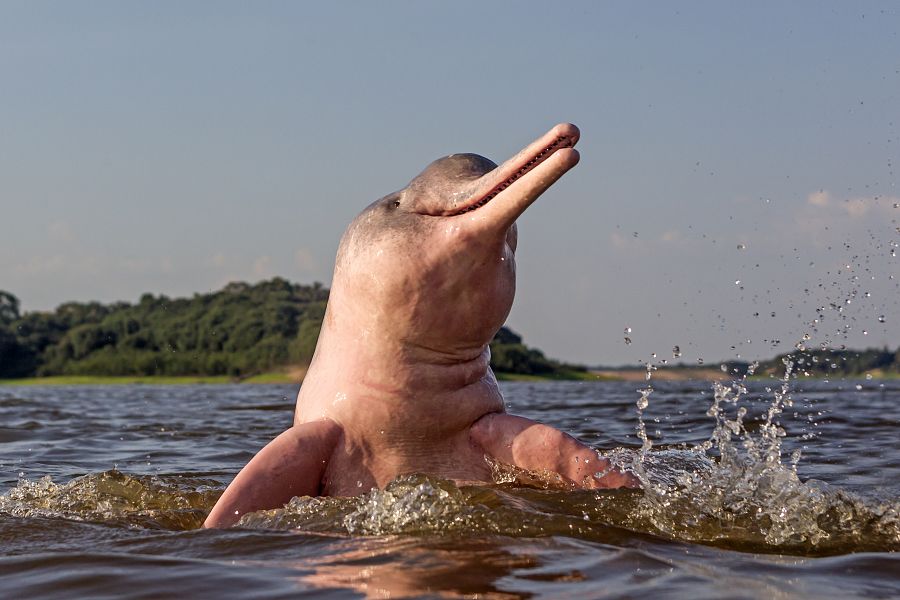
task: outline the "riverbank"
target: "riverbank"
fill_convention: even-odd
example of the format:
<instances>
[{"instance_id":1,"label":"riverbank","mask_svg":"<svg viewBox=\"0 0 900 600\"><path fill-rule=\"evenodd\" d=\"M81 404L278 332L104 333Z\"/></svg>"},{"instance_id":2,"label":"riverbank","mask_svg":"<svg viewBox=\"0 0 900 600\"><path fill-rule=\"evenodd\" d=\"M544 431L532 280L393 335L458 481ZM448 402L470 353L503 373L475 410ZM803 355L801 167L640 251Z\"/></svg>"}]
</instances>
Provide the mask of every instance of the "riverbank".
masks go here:
<instances>
[{"instance_id":1,"label":"riverbank","mask_svg":"<svg viewBox=\"0 0 900 600\"><path fill-rule=\"evenodd\" d=\"M0 385L25 386L48 385L132 385L136 384L155 385L229 384L234 383L263 384L277 384L298 383L300 379L292 378L288 373L266 373L240 379L227 376L55 376L14 379L0 379Z\"/></svg>"},{"instance_id":2,"label":"riverbank","mask_svg":"<svg viewBox=\"0 0 900 600\"><path fill-rule=\"evenodd\" d=\"M244 378L235 378L227 376L55 376L12 379L0 379L0 385L24 386L47 385L174 385L221 384L299 384L303 380L304 370L297 369L286 372L276 372L264 373ZM638 382L646 380L646 369L642 367L581 371L567 371L554 375L536 375L496 372L497 381L524 382L583 381L625 381ZM652 379L656 381L729 381L734 378L718 369L697 369L661 368L652 372ZM873 379L897 379L897 374L875 370L864 374L853 376L835 374L831 379L863 379L869 376ZM778 378L774 375L758 374L751 378L755 380ZM827 379L817 374L810 377L816 379Z\"/></svg>"},{"instance_id":3,"label":"riverbank","mask_svg":"<svg viewBox=\"0 0 900 600\"><path fill-rule=\"evenodd\" d=\"M292 369L287 371L264 373L244 378L235 378L227 376L54 376L11 379L0 379L0 385L30 386L39 385L132 385L137 384L158 385L229 384L233 383L252 384L292 384L301 382L305 373L305 369ZM506 373L495 373L498 381L526 381L541 382L567 380L595 381L599 379L608 380L616 379L602 374L576 371L566 371L553 376Z\"/></svg>"},{"instance_id":4,"label":"riverbank","mask_svg":"<svg viewBox=\"0 0 900 600\"><path fill-rule=\"evenodd\" d=\"M35 385L131 385L135 384L164 385L226 384L235 383L258 384L285 384L301 382L305 373L305 369L293 369L287 372L270 372L242 378L226 376L205 376L201 375L187 376L94 376L68 375L6 379L0 378L0 385L30 386ZM496 376L499 381L567 381L630 380L630 377L616 377L601 373L577 371L565 371L554 375L536 375L496 372Z\"/></svg>"},{"instance_id":5,"label":"riverbank","mask_svg":"<svg viewBox=\"0 0 900 600\"><path fill-rule=\"evenodd\" d=\"M652 380L677 381L701 380L710 381L723 381L732 379L718 368L696 368L660 367L652 372ZM647 371L645 367L627 367L615 369L601 369L589 371L597 379L616 381L645 381L647 377Z\"/></svg>"}]
</instances>

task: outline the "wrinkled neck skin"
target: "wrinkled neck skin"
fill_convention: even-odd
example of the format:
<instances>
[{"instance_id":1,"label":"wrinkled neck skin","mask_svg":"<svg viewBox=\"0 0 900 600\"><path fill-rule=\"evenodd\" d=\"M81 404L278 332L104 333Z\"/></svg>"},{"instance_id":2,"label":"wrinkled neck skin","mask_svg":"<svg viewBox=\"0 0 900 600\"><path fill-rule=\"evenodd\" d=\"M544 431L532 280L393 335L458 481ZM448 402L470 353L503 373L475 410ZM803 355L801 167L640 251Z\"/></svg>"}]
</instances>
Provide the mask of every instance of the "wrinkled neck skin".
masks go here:
<instances>
[{"instance_id":1,"label":"wrinkled neck skin","mask_svg":"<svg viewBox=\"0 0 900 600\"><path fill-rule=\"evenodd\" d=\"M417 240L398 237L387 243L370 240L352 249L347 246L356 244L354 229L367 219L366 212L351 225L339 251L329 302L314 357L299 394L296 417L299 423L327 416L342 424L366 419L380 431L387 427L407 430L433 422L457 431L488 412L503 411L502 398L490 366L489 342L508 314L515 291L515 266L513 252L504 237L495 237L477 253L462 241L460 228L444 226L434 218L417 224L429 234ZM469 278L481 281L479 286L459 285Z\"/></svg>"},{"instance_id":2,"label":"wrinkled neck skin","mask_svg":"<svg viewBox=\"0 0 900 600\"><path fill-rule=\"evenodd\" d=\"M473 154L450 155L431 164L404 189L372 203L348 226L339 246L329 303L314 356L298 396L295 424L328 417L361 437L376 432L395 442L416 439L431 441L463 431L484 414L504 411L502 396L490 366L489 342L507 318L515 295L516 218L544 191L579 160L573 147L579 136L574 125L558 125L499 167L489 160Z\"/></svg>"}]
</instances>

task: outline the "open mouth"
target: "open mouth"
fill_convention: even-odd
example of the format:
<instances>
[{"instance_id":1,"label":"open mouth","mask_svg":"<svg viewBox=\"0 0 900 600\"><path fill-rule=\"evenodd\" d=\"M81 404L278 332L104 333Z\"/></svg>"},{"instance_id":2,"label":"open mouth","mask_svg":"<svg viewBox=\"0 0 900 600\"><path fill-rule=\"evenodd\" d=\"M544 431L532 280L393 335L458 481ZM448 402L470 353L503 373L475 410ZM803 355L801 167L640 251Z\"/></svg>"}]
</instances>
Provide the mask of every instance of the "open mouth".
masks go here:
<instances>
[{"instance_id":1,"label":"open mouth","mask_svg":"<svg viewBox=\"0 0 900 600\"><path fill-rule=\"evenodd\" d=\"M485 205L520 178L543 162L558 150L574 146L578 138L568 135L563 135L558 137L551 143L530 159L511 175L500 183L487 191L484 195L477 195L464 207L450 214L449 216L458 216L475 210Z\"/></svg>"}]
</instances>

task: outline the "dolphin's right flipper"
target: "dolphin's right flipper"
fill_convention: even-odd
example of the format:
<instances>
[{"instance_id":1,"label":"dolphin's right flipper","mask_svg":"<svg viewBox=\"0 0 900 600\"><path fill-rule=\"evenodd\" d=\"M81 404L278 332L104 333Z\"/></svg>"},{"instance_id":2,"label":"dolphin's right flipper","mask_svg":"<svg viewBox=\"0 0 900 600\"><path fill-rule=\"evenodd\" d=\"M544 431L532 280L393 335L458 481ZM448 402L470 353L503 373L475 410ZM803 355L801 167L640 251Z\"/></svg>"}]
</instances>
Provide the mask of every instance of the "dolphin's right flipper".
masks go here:
<instances>
[{"instance_id":1,"label":"dolphin's right flipper","mask_svg":"<svg viewBox=\"0 0 900 600\"><path fill-rule=\"evenodd\" d=\"M471 439L482 447L488 455L499 461L532 471L548 471L556 473L575 487L590 489L626 487L639 487L639 481L632 474L612 469L608 460L602 457L594 450L567 434L555 428L526 418L504 413L491 413L476 421L470 429Z\"/></svg>"},{"instance_id":2,"label":"dolphin's right flipper","mask_svg":"<svg viewBox=\"0 0 900 600\"><path fill-rule=\"evenodd\" d=\"M202 526L209 528L230 526L238 521L244 513L281 507L295 496L314 496L320 493L321 481L328 462L341 434L340 426L328 419L298 424L283 432L256 454L238 474L219 499Z\"/></svg>"}]
</instances>

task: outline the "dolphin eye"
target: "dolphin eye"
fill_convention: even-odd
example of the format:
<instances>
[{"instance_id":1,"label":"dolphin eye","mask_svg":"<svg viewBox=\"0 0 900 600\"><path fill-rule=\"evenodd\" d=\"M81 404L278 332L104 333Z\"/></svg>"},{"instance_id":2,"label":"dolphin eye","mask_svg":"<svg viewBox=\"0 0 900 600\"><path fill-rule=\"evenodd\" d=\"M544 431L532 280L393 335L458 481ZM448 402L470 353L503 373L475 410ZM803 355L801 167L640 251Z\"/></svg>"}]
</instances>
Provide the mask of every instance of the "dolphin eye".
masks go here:
<instances>
[{"instance_id":1,"label":"dolphin eye","mask_svg":"<svg viewBox=\"0 0 900 600\"><path fill-rule=\"evenodd\" d=\"M400 192L394 192L380 199L378 203L383 209L392 210L400 207L401 203L402 195Z\"/></svg>"}]
</instances>

